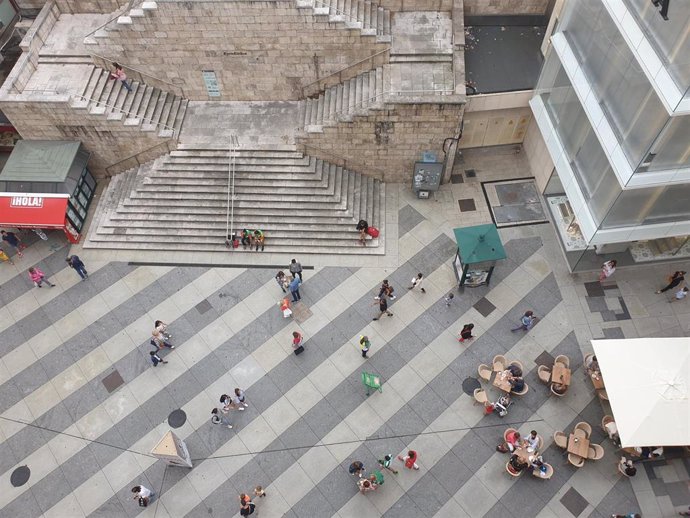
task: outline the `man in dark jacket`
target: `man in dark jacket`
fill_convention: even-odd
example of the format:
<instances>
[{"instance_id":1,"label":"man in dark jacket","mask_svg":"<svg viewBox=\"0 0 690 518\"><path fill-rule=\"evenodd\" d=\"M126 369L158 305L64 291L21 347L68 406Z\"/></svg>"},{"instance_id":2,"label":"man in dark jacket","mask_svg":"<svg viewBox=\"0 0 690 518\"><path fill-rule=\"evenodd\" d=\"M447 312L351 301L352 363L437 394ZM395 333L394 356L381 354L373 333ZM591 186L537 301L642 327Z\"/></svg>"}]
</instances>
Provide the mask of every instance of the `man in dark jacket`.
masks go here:
<instances>
[{"instance_id":1,"label":"man in dark jacket","mask_svg":"<svg viewBox=\"0 0 690 518\"><path fill-rule=\"evenodd\" d=\"M74 269L78 273L82 280L88 279L88 273L83 262L81 260L77 255L73 255L66 258L66 261L70 267Z\"/></svg>"}]
</instances>

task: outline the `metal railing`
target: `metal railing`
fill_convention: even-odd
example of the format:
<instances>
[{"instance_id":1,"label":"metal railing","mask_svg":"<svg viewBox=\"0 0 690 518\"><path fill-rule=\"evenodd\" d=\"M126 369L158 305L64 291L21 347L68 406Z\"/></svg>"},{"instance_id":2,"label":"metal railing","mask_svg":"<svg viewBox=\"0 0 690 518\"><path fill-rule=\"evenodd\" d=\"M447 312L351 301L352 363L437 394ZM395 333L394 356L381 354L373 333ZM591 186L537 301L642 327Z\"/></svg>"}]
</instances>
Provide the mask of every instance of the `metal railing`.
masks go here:
<instances>
[{"instance_id":1,"label":"metal railing","mask_svg":"<svg viewBox=\"0 0 690 518\"><path fill-rule=\"evenodd\" d=\"M373 71L377 67L388 63L390 59L390 53L391 47L387 48L368 57L322 78L316 80L302 87L302 97L309 97L338 84L351 79L364 72L369 71Z\"/></svg>"},{"instance_id":2,"label":"metal railing","mask_svg":"<svg viewBox=\"0 0 690 518\"><path fill-rule=\"evenodd\" d=\"M374 178L383 181L385 176L385 171L381 169L364 164L329 151L309 144L298 144L299 151L310 156L324 160L348 170L352 172L358 172Z\"/></svg>"},{"instance_id":3,"label":"metal railing","mask_svg":"<svg viewBox=\"0 0 690 518\"><path fill-rule=\"evenodd\" d=\"M172 145L175 139L169 139L153 146L136 154L122 160L105 168L106 173L106 177L111 177L117 174L142 165L155 159L164 154L169 153L176 149L176 147Z\"/></svg>"},{"instance_id":4,"label":"metal railing","mask_svg":"<svg viewBox=\"0 0 690 518\"><path fill-rule=\"evenodd\" d=\"M115 16L111 18L101 25L83 37L85 39L94 36L94 34L122 16L129 10L135 7L135 4L142 3L144 0L130 0L125 6L120 8Z\"/></svg>"},{"instance_id":5,"label":"metal railing","mask_svg":"<svg viewBox=\"0 0 690 518\"><path fill-rule=\"evenodd\" d=\"M185 96L184 90L179 86L159 78L143 72L130 66L124 64L116 59L113 59L90 52L94 65L109 71L113 71L113 63L117 62L127 74L128 79L152 86L184 98Z\"/></svg>"},{"instance_id":6,"label":"metal railing","mask_svg":"<svg viewBox=\"0 0 690 518\"><path fill-rule=\"evenodd\" d=\"M363 14L361 15L353 16L351 12L346 12L341 10L336 7L331 6L330 3L326 2L322 0L314 0L314 7L320 7L329 9L329 16L332 10L337 16L341 16L345 18L350 22L357 22L362 23L362 28L367 29L376 29L378 34L378 29L374 23L373 25L371 21L367 24L365 24L365 18ZM378 4L377 7L378 10Z\"/></svg>"}]
</instances>

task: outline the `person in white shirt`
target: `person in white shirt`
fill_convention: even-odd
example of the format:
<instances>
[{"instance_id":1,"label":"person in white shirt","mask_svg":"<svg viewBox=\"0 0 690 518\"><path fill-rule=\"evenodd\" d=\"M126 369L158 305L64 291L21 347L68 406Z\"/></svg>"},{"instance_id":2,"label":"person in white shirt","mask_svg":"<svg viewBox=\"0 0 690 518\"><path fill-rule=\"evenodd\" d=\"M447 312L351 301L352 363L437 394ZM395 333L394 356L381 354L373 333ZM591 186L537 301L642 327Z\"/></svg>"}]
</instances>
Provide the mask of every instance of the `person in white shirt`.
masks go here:
<instances>
[{"instance_id":1,"label":"person in white shirt","mask_svg":"<svg viewBox=\"0 0 690 518\"><path fill-rule=\"evenodd\" d=\"M420 287L420 289L422 293L426 293L425 289L422 286L423 278L423 274L418 272L417 277L416 277L411 280L411 284L413 284L407 289L411 290L416 287Z\"/></svg>"},{"instance_id":2,"label":"person in white shirt","mask_svg":"<svg viewBox=\"0 0 690 518\"><path fill-rule=\"evenodd\" d=\"M245 410L243 409L250 406L245 402L245 395L244 391L239 388L235 388L232 398L233 405L240 410Z\"/></svg>"},{"instance_id":3,"label":"person in white shirt","mask_svg":"<svg viewBox=\"0 0 690 518\"><path fill-rule=\"evenodd\" d=\"M131 491L134 495L133 500L142 499L146 503L142 507L147 506L150 502L154 494L151 490L141 485L139 485L132 488Z\"/></svg>"},{"instance_id":4,"label":"person in white shirt","mask_svg":"<svg viewBox=\"0 0 690 518\"><path fill-rule=\"evenodd\" d=\"M538 449L539 441L539 437L536 431L532 430L530 434L525 439L525 443L535 451L539 450Z\"/></svg>"}]
</instances>

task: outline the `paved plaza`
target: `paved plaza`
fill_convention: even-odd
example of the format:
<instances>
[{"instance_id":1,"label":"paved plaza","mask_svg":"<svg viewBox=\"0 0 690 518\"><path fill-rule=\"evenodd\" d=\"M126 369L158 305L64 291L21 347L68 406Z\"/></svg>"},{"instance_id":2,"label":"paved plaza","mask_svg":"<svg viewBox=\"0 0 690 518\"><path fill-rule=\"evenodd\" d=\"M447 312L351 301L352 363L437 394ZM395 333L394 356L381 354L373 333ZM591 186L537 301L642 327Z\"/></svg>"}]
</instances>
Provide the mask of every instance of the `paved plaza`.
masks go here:
<instances>
[{"instance_id":1,"label":"paved plaza","mask_svg":"<svg viewBox=\"0 0 690 518\"><path fill-rule=\"evenodd\" d=\"M88 251L80 252L91 275L84 283L64 262L69 247L54 233L47 242L32 238L24 258L0 266L0 473L0 517L177 517L232 516L239 512L237 495L262 484L269 496L256 500L259 517L323 517L608 517L613 513L641 512L644 518L671 516L690 503L688 458L645 463L633 479L620 478L615 466L619 454L598 426L605 410L581 368L583 354L591 351L590 338L690 335L689 302L668 303L666 296L653 294L674 264L618 269L611 289L599 290L595 274L569 275L550 224L500 229L508 257L497 266L490 286L458 292L451 264L456 249L451 228L481 221L457 210L457 198L481 197L478 183L446 185L435 200L416 200L400 185L396 208L398 254L391 266L325 266L305 269L302 300L292 319L283 319L277 304L283 295L273 278L276 268L154 266L90 259ZM498 353L523 362L530 391L511 406L507 417L486 416L471 395L478 383L477 368ZM495 450L510 425L525 433L535 428L545 440L544 459L555 467L554 477L546 482L527 474L515 479L504 471L508 456ZM347 467L354 460L363 460L368 472L385 453L397 455L411 447L419 452L420 471L385 472L385 484L375 492L360 495ZM592 441L604 445L605 458L575 469L551 442L554 430L570 431L579 420L593 425ZM195 468L167 467L148 453L168 429L168 415L179 408L187 420L173 431L187 443ZM565 397L556 399L537 378L536 364L548 364L560 353L570 357L573 382ZM210 410L235 386L246 390L249 409L230 413L233 430L210 424ZM150 333L155 319L168 321L176 350L161 352L170 363L153 368L148 358ZM399 297L389 305L394 316L375 321L374 297L382 280L389 279ZM130 488L138 483L153 489L158 496L147 510L133 502ZM39 265L57 287L33 288L25 273L30 265ZM360 378L363 370L380 374L384 389L367 397ZM530 332L509 332L527 308L542 318ZM31 470L28 483L15 488L9 479L16 468L25 465ZM292 331L304 333L306 351L296 358L291 352ZM477 339L458 344L457 330L472 321ZM426 293L406 290L416 272L424 272ZM368 359L361 358L358 341L363 333L373 342ZM449 307L443 299L451 290L457 295ZM487 386L492 401L499 394Z\"/></svg>"}]
</instances>

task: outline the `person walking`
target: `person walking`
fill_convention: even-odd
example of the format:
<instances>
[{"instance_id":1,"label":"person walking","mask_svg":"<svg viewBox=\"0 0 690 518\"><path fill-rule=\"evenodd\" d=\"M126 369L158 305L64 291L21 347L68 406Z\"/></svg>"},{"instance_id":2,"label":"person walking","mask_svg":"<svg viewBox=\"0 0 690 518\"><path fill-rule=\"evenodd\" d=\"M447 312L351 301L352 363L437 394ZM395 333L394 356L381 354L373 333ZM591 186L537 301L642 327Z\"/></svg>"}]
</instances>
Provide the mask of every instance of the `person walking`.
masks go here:
<instances>
[{"instance_id":1,"label":"person walking","mask_svg":"<svg viewBox=\"0 0 690 518\"><path fill-rule=\"evenodd\" d=\"M254 491L254 495L257 497L261 498L266 496L267 494L263 488L261 488L263 487L259 485L255 487Z\"/></svg>"},{"instance_id":2,"label":"person walking","mask_svg":"<svg viewBox=\"0 0 690 518\"><path fill-rule=\"evenodd\" d=\"M139 486L135 486L130 490L133 494L133 500L139 500L139 507L147 507L152 500L155 494L149 489L141 485L137 485Z\"/></svg>"},{"instance_id":3,"label":"person walking","mask_svg":"<svg viewBox=\"0 0 690 518\"><path fill-rule=\"evenodd\" d=\"M300 280L300 282L303 282L303 278L302 273L303 270L301 264L298 262L293 258L290 265L289 266L289 270L291 274L292 272L293 277L298 276L299 276Z\"/></svg>"},{"instance_id":4,"label":"person walking","mask_svg":"<svg viewBox=\"0 0 690 518\"><path fill-rule=\"evenodd\" d=\"M155 330L166 339L171 339L173 335L167 332L168 324L162 321L158 320L156 320L154 324Z\"/></svg>"},{"instance_id":5,"label":"person walking","mask_svg":"<svg viewBox=\"0 0 690 518\"><path fill-rule=\"evenodd\" d=\"M689 290L690 289L686 286L676 292L674 296L669 302L679 301L684 299L687 295Z\"/></svg>"},{"instance_id":6,"label":"person walking","mask_svg":"<svg viewBox=\"0 0 690 518\"><path fill-rule=\"evenodd\" d=\"M538 319L538 317L534 316L533 311L529 310L524 313L524 314L521 318L519 326L515 328L511 329L511 333L519 330L523 330L527 331L531 329L534 325Z\"/></svg>"},{"instance_id":7,"label":"person walking","mask_svg":"<svg viewBox=\"0 0 690 518\"><path fill-rule=\"evenodd\" d=\"M416 462L418 458L417 452L413 450L409 450L404 458L402 455L398 456L398 459L404 462L405 467L408 469L412 469L419 470L419 467Z\"/></svg>"},{"instance_id":8,"label":"person walking","mask_svg":"<svg viewBox=\"0 0 690 518\"><path fill-rule=\"evenodd\" d=\"M288 280L283 271L278 271L275 277L276 282L283 292L283 293L287 293L287 287L289 284Z\"/></svg>"},{"instance_id":9,"label":"person walking","mask_svg":"<svg viewBox=\"0 0 690 518\"><path fill-rule=\"evenodd\" d=\"M255 504L251 500L250 496L246 494L242 493L239 497L241 505L240 510L240 516L248 516L254 513L255 509Z\"/></svg>"},{"instance_id":10,"label":"person walking","mask_svg":"<svg viewBox=\"0 0 690 518\"><path fill-rule=\"evenodd\" d=\"M166 364L169 362L164 360L157 354L157 351L150 351L150 355L152 363L153 363L153 367L157 367L158 363Z\"/></svg>"},{"instance_id":11,"label":"person walking","mask_svg":"<svg viewBox=\"0 0 690 518\"><path fill-rule=\"evenodd\" d=\"M235 388L233 397L232 395L232 400L234 405L239 408L242 407L247 408L250 406L246 402L245 392L239 388Z\"/></svg>"},{"instance_id":12,"label":"person walking","mask_svg":"<svg viewBox=\"0 0 690 518\"><path fill-rule=\"evenodd\" d=\"M292 302L296 302L302 299L299 291L299 287L301 283L301 277L295 276L289 285L289 289L292 296Z\"/></svg>"},{"instance_id":13,"label":"person walking","mask_svg":"<svg viewBox=\"0 0 690 518\"><path fill-rule=\"evenodd\" d=\"M474 338L473 334L472 336L472 331L474 327L474 324L470 323L469 324L465 324L460 332L460 335L459 342L463 342L470 339Z\"/></svg>"},{"instance_id":14,"label":"person walking","mask_svg":"<svg viewBox=\"0 0 690 518\"><path fill-rule=\"evenodd\" d=\"M369 336L363 335L360 338L359 343L362 355L363 358L367 358L367 354L370 348L370 341L368 337Z\"/></svg>"},{"instance_id":15,"label":"person walking","mask_svg":"<svg viewBox=\"0 0 690 518\"><path fill-rule=\"evenodd\" d=\"M654 293L659 294L665 292L677 286L685 280L684 275L688 272L682 271L677 271L669 277L669 284L665 287L657 291Z\"/></svg>"},{"instance_id":16,"label":"person walking","mask_svg":"<svg viewBox=\"0 0 690 518\"><path fill-rule=\"evenodd\" d=\"M292 348L295 353L295 354L299 354L304 351L303 344L303 335L300 333L296 331L295 330L292 334L293 338L292 343Z\"/></svg>"},{"instance_id":17,"label":"person walking","mask_svg":"<svg viewBox=\"0 0 690 518\"><path fill-rule=\"evenodd\" d=\"M88 273L83 262L81 260L77 255L67 256L66 261L70 267L76 271L80 277L81 277L82 281L88 279Z\"/></svg>"},{"instance_id":18,"label":"person walking","mask_svg":"<svg viewBox=\"0 0 690 518\"><path fill-rule=\"evenodd\" d=\"M425 289L422 287L422 283L424 279L422 273L418 273L416 277L411 280L411 284L412 284L407 290L411 290L415 288L415 287L419 287L422 293L426 293Z\"/></svg>"},{"instance_id":19,"label":"person walking","mask_svg":"<svg viewBox=\"0 0 690 518\"><path fill-rule=\"evenodd\" d=\"M41 288L43 281L51 287L56 286L46 279L44 272L37 267L29 268L28 273L30 279L36 287Z\"/></svg>"},{"instance_id":20,"label":"person walking","mask_svg":"<svg viewBox=\"0 0 690 518\"><path fill-rule=\"evenodd\" d=\"M22 242L16 235L15 233L2 230L0 233L3 241L7 242L10 246L16 250L18 256L21 257L23 256L22 250L26 248L26 246Z\"/></svg>"},{"instance_id":21,"label":"person walking","mask_svg":"<svg viewBox=\"0 0 690 518\"><path fill-rule=\"evenodd\" d=\"M127 84L127 76L123 69L121 65L120 66L117 62L113 62L114 70L111 74L110 79L113 80L117 79L117 80L121 81L122 86L129 92L133 92L131 86Z\"/></svg>"},{"instance_id":22,"label":"person walking","mask_svg":"<svg viewBox=\"0 0 690 518\"><path fill-rule=\"evenodd\" d=\"M360 461L354 461L350 464L349 469L349 473L354 476L361 478L365 468L364 464Z\"/></svg>"},{"instance_id":23,"label":"person walking","mask_svg":"<svg viewBox=\"0 0 690 518\"><path fill-rule=\"evenodd\" d=\"M12 265L14 265L14 263L11 259L4 251L5 250L0 249L0 261L7 262Z\"/></svg>"},{"instance_id":24,"label":"person walking","mask_svg":"<svg viewBox=\"0 0 690 518\"><path fill-rule=\"evenodd\" d=\"M601 271L599 277L599 282L602 282L611 276L615 273L617 262L616 260L610 260L603 263Z\"/></svg>"},{"instance_id":25,"label":"person walking","mask_svg":"<svg viewBox=\"0 0 690 518\"><path fill-rule=\"evenodd\" d=\"M393 313L388 310L388 306L387 301L385 297L378 298L378 303L380 312L378 316L375 317L371 320L376 321L378 320L385 314L389 316L393 316ZM377 301L376 301L371 305L376 305Z\"/></svg>"},{"instance_id":26,"label":"person walking","mask_svg":"<svg viewBox=\"0 0 690 518\"><path fill-rule=\"evenodd\" d=\"M444 296L444 301L447 307L450 307L451 303L452 303L454 298L454 294L453 293L449 293L445 298Z\"/></svg>"},{"instance_id":27,"label":"person walking","mask_svg":"<svg viewBox=\"0 0 690 518\"><path fill-rule=\"evenodd\" d=\"M164 347L171 349L175 349L175 346L169 343L166 338L165 334L156 327L152 333L152 338L150 343L155 346L160 350Z\"/></svg>"},{"instance_id":28,"label":"person walking","mask_svg":"<svg viewBox=\"0 0 690 518\"><path fill-rule=\"evenodd\" d=\"M224 414L227 414L231 409L235 408L232 402L232 400L230 396L226 394L224 394L220 396L220 402L223 406L221 410ZM244 406L238 409L240 410L244 410Z\"/></svg>"},{"instance_id":29,"label":"person walking","mask_svg":"<svg viewBox=\"0 0 690 518\"><path fill-rule=\"evenodd\" d=\"M385 296L389 297L393 301L397 296L393 295L394 289L389 283L387 279L382 282L378 296L374 298L378 300Z\"/></svg>"},{"instance_id":30,"label":"person walking","mask_svg":"<svg viewBox=\"0 0 690 518\"><path fill-rule=\"evenodd\" d=\"M233 427L231 423L227 417L219 412L218 408L213 408L211 412L211 420L212 424L224 424L227 428L232 429Z\"/></svg>"},{"instance_id":31,"label":"person walking","mask_svg":"<svg viewBox=\"0 0 690 518\"><path fill-rule=\"evenodd\" d=\"M386 454L383 459L379 459L378 462L381 467L385 469L386 469L394 474L398 474L398 471L391 467L392 458L393 458L391 454Z\"/></svg>"}]
</instances>

